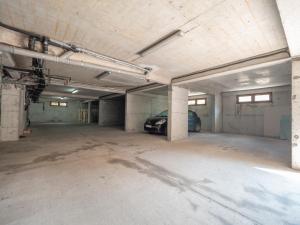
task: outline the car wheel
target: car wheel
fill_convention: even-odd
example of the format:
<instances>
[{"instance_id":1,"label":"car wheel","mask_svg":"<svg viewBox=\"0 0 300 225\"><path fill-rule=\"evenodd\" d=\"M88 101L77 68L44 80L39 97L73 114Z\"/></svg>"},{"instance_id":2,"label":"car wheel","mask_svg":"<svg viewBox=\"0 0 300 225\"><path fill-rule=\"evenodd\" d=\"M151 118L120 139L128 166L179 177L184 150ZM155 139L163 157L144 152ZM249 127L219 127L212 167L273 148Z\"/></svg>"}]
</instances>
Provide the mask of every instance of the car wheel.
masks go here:
<instances>
[{"instance_id":1,"label":"car wheel","mask_svg":"<svg viewBox=\"0 0 300 225\"><path fill-rule=\"evenodd\" d=\"M198 123L197 123L194 130L196 132L200 132L201 128L200 124Z\"/></svg>"}]
</instances>

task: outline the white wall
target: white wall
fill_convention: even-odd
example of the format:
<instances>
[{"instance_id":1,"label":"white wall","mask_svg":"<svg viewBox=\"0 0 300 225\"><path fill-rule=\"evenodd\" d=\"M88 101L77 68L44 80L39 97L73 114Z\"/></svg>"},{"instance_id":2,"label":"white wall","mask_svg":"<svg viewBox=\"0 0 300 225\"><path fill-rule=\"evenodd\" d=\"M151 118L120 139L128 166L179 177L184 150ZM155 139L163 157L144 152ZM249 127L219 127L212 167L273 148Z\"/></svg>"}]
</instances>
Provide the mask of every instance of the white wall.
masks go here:
<instances>
[{"instance_id":1,"label":"white wall","mask_svg":"<svg viewBox=\"0 0 300 225\"><path fill-rule=\"evenodd\" d=\"M139 132L144 130L144 123L148 117L154 116L155 115L163 111L168 109L168 98L167 96L139 94L128 93L127 95L126 93L126 121L125 125L126 127L126 131L133 132Z\"/></svg>"},{"instance_id":2,"label":"white wall","mask_svg":"<svg viewBox=\"0 0 300 225\"><path fill-rule=\"evenodd\" d=\"M256 135L261 136L274 137L279 138L283 128L284 127L280 125L283 119L290 116L291 112L291 90L290 86L285 86L281 87L278 87L245 91L223 93L223 132L243 134ZM264 92L272 92L273 96L273 103L262 103L240 104L236 104L236 96L243 94L260 93Z\"/></svg>"},{"instance_id":3,"label":"white wall","mask_svg":"<svg viewBox=\"0 0 300 225\"><path fill-rule=\"evenodd\" d=\"M33 123L79 123L79 112L81 105L80 101L65 101L68 102L68 106L64 107L50 106L50 99L48 99L40 98L40 103L32 103L30 104L29 113L29 118L32 124Z\"/></svg>"},{"instance_id":4,"label":"white wall","mask_svg":"<svg viewBox=\"0 0 300 225\"><path fill-rule=\"evenodd\" d=\"M201 105L189 106L189 110L191 110L197 113L201 120L201 130L206 131L212 131L212 125L213 107L213 96L209 95L203 95L199 96L193 96L188 98L191 99L206 98L207 100L207 101L206 105Z\"/></svg>"}]
</instances>

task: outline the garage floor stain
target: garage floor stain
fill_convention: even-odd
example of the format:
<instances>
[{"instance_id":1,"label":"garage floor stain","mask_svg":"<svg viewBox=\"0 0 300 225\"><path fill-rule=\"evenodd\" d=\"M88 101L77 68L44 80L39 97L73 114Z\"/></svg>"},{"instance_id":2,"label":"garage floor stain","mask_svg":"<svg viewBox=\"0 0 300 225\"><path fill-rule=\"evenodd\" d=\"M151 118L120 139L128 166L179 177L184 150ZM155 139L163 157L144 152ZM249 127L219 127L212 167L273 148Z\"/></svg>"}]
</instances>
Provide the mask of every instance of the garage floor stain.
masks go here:
<instances>
[{"instance_id":1,"label":"garage floor stain","mask_svg":"<svg viewBox=\"0 0 300 225\"><path fill-rule=\"evenodd\" d=\"M166 141L163 136L127 133L117 128L102 128L95 126L39 126L34 128L32 136L17 142L0 143L0 220L3 225L14 224L26 225L33 224L86 224L135 225L146 224L150 225L171 224L179 225L186 224L190 225L209 224L217 225L236 224L274 224L279 225L300 224L300 174L288 168L288 159L285 155L289 148L288 142L273 139L234 135L201 133L191 135L189 139L172 143ZM224 147L227 151L220 151Z\"/></svg>"}]
</instances>

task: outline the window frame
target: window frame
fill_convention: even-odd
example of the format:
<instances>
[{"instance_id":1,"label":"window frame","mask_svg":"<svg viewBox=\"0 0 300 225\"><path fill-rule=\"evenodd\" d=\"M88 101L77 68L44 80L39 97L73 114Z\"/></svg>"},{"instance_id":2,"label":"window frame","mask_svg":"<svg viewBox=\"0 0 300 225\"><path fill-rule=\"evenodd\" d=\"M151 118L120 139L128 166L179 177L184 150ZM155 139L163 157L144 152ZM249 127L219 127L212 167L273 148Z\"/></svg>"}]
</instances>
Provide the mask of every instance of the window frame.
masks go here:
<instances>
[{"instance_id":1,"label":"window frame","mask_svg":"<svg viewBox=\"0 0 300 225\"><path fill-rule=\"evenodd\" d=\"M196 99L188 99L188 106L195 106L196 104ZM189 101L194 101L194 104L189 104Z\"/></svg>"},{"instance_id":2,"label":"window frame","mask_svg":"<svg viewBox=\"0 0 300 225\"><path fill-rule=\"evenodd\" d=\"M68 102L59 102L59 106L62 107L68 107ZM62 106L61 103L65 103L65 106Z\"/></svg>"},{"instance_id":3,"label":"window frame","mask_svg":"<svg viewBox=\"0 0 300 225\"><path fill-rule=\"evenodd\" d=\"M196 105L203 106L207 105L207 98L200 98L196 99ZM206 102L203 104L198 104L198 100L203 100Z\"/></svg>"},{"instance_id":4,"label":"window frame","mask_svg":"<svg viewBox=\"0 0 300 225\"><path fill-rule=\"evenodd\" d=\"M59 101L50 101L49 105L52 107L59 107ZM57 103L57 105L53 105L52 103Z\"/></svg>"},{"instance_id":5,"label":"window frame","mask_svg":"<svg viewBox=\"0 0 300 225\"><path fill-rule=\"evenodd\" d=\"M54 101L50 101L49 103L50 107L63 107L64 108L68 107L68 102ZM63 106L61 105L61 103L65 103L67 105ZM52 103L57 103L57 105L52 105Z\"/></svg>"},{"instance_id":6,"label":"window frame","mask_svg":"<svg viewBox=\"0 0 300 225\"><path fill-rule=\"evenodd\" d=\"M273 92L267 92L263 93L258 93L254 94L253 98L253 102L256 103L272 103L273 102L272 93ZM255 101L255 96L258 95L269 95L270 96L270 100L260 101Z\"/></svg>"},{"instance_id":7,"label":"window frame","mask_svg":"<svg viewBox=\"0 0 300 225\"><path fill-rule=\"evenodd\" d=\"M247 94L237 95L236 98L236 104L251 104L266 103L272 103L273 101L273 99L272 92L262 92L264 93L259 93ZM255 101L255 96L258 95L268 95L270 96L270 100L264 101ZM243 97L244 96L251 96L251 101L247 102L239 102L239 97Z\"/></svg>"},{"instance_id":8,"label":"window frame","mask_svg":"<svg viewBox=\"0 0 300 225\"><path fill-rule=\"evenodd\" d=\"M195 103L191 105L188 104L188 106L203 106L207 105L207 98L205 97L201 98L188 99L188 101L195 101ZM197 101L199 100L204 100L205 102L205 104L198 104Z\"/></svg>"},{"instance_id":9,"label":"window frame","mask_svg":"<svg viewBox=\"0 0 300 225\"><path fill-rule=\"evenodd\" d=\"M236 98L236 103L239 104L246 104L253 103L253 96L255 95L251 94L245 94L241 95L237 95ZM251 100L247 102L239 102L239 97L245 97L246 96L250 96L251 98Z\"/></svg>"}]
</instances>

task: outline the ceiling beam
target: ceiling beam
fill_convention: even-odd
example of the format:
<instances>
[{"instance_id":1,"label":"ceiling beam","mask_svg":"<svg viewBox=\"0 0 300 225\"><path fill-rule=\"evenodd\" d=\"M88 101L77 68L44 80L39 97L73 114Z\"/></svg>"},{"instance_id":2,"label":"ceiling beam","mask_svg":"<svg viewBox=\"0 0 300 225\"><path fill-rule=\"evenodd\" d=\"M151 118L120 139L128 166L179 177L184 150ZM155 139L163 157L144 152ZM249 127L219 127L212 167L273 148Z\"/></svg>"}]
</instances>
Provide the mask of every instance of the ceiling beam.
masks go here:
<instances>
[{"instance_id":1,"label":"ceiling beam","mask_svg":"<svg viewBox=\"0 0 300 225\"><path fill-rule=\"evenodd\" d=\"M50 82L51 85L63 86L68 87L74 88L78 88L90 90L105 92L112 93L116 93L125 94L126 91L123 89L114 88L110 87L103 87L95 85L87 84L82 83L74 81L71 81L67 84L63 83L65 82L61 80L51 79Z\"/></svg>"},{"instance_id":2,"label":"ceiling beam","mask_svg":"<svg viewBox=\"0 0 300 225\"><path fill-rule=\"evenodd\" d=\"M246 59L218 66L189 74L178 77L172 79L172 84L184 84L191 83L196 81L205 80L222 76L230 75L255 69L262 68L283 63L291 60L288 49L284 48L286 49L281 49L277 51L272 52L260 55Z\"/></svg>"},{"instance_id":3,"label":"ceiling beam","mask_svg":"<svg viewBox=\"0 0 300 225\"><path fill-rule=\"evenodd\" d=\"M128 89L126 93L142 92L147 91L148 91L159 88L166 86L167 85L155 83L151 83L153 84L150 84L142 86L136 87L137 88Z\"/></svg>"},{"instance_id":4,"label":"ceiling beam","mask_svg":"<svg viewBox=\"0 0 300 225\"><path fill-rule=\"evenodd\" d=\"M66 97L72 98L83 99L96 100L100 97L94 96L81 95L66 93L59 92L43 91L41 95L44 96L49 96Z\"/></svg>"},{"instance_id":5,"label":"ceiling beam","mask_svg":"<svg viewBox=\"0 0 300 225\"><path fill-rule=\"evenodd\" d=\"M103 100L111 99L122 96L124 96L124 94L109 94L104 96L103 96L98 99Z\"/></svg>"}]
</instances>

